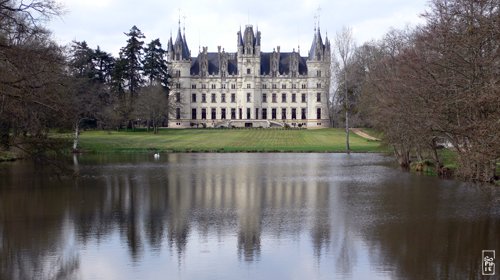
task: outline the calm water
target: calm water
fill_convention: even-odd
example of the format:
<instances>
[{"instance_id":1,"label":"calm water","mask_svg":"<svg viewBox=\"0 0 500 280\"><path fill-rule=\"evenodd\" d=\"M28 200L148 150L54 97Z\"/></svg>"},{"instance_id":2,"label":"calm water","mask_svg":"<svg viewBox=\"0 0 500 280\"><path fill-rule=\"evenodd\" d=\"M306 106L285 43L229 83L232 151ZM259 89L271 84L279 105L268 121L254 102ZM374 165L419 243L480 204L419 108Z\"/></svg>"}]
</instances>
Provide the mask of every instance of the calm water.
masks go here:
<instances>
[{"instance_id":1,"label":"calm water","mask_svg":"<svg viewBox=\"0 0 500 280\"><path fill-rule=\"evenodd\" d=\"M42 167L26 162L0 163L0 279L477 279L481 278L481 250L493 249L500 255L500 189L478 186L401 172L393 166L390 158L370 154L163 154L160 160L154 160L152 155L93 156L85 155L78 158L79 178L58 178ZM498 277L500 263L497 255L496 272Z\"/></svg>"}]
</instances>

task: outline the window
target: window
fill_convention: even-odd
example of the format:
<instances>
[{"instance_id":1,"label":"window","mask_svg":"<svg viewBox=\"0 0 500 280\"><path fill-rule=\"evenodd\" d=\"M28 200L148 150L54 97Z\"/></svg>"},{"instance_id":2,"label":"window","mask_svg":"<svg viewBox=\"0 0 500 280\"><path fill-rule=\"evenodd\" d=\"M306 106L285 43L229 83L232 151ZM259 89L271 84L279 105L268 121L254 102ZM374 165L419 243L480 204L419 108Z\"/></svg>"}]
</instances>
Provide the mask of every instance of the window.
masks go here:
<instances>
[{"instance_id":1,"label":"window","mask_svg":"<svg viewBox=\"0 0 500 280\"><path fill-rule=\"evenodd\" d=\"M192 89L196 89L197 85L196 84L192 84Z\"/></svg>"},{"instance_id":2,"label":"window","mask_svg":"<svg viewBox=\"0 0 500 280\"><path fill-rule=\"evenodd\" d=\"M176 83L176 88L179 89L181 88L181 84L180 83Z\"/></svg>"},{"instance_id":3,"label":"window","mask_svg":"<svg viewBox=\"0 0 500 280\"><path fill-rule=\"evenodd\" d=\"M281 116L283 120L286 119L286 108L282 108L282 111Z\"/></svg>"},{"instance_id":4,"label":"window","mask_svg":"<svg viewBox=\"0 0 500 280\"><path fill-rule=\"evenodd\" d=\"M321 83L317 83L317 88L321 88Z\"/></svg>"},{"instance_id":5,"label":"window","mask_svg":"<svg viewBox=\"0 0 500 280\"><path fill-rule=\"evenodd\" d=\"M221 111L221 119L226 119L226 108L222 108Z\"/></svg>"},{"instance_id":6,"label":"window","mask_svg":"<svg viewBox=\"0 0 500 280\"><path fill-rule=\"evenodd\" d=\"M251 102L251 93L247 93L247 102Z\"/></svg>"},{"instance_id":7,"label":"window","mask_svg":"<svg viewBox=\"0 0 500 280\"><path fill-rule=\"evenodd\" d=\"M321 108L317 108L317 119L321 119Z\"/></svg>"},{"instance_id":8,"label":"window","mask_svg":"<svg viewBox=\"0 0 500 280\"><path fill-rule=\"evenodd\" d=\"M262 88L264 89L267 89L267 84L262 84Z\"/></svg>"},{"instance_id":9,"label":"window","mask_svg":"<svg viewBox=\"0 0 500 280\"><path fill-rule=\"evenodd\" d=\"M296 119L296 108L292 108L291 117L292 119Z\"/></svg>"},{"instance_id":10,"label":"window","mask_svg":"<svg viewBox=\"0 0 500 280\"><path fill-rule=\"evenodd\" d=\"M272 108L272 112L271 110L272 115L272 119L276 119L276 108Z\"/></svg>"},{"instance_id":11,"label":"window","mask_svg":"<svg viewBox=\"0 0 500 280\"><path fill-rule=\"evenodd\" d=\"M243 113L242 108L239 108L239 119L242 119L243 117Z\"/></svg>"},{"instance_id":12,"label":"window","mask_svg":"<svg viewBox=\"0 0 500 280\"><path fill-rule=\"evenodd\" d=\"M206 108L202 108L201 115L201 119L206 119L207 117L207 115Z\"/></svg>"},{"instance_id":13,"label":"window","mask_svg":"<svg viewBox=\"0 0 500 280\"><path fill-rule=\"evenodd\" d=\"M221 103L225 103L226 101L226 95L225 94L221 94Z\"/></svg>"},{"instance_id":14,"label":"window","mask_svg":"<svg viewBox=\"0 0 500 280\"><path fill-rule=\"evenodd\" d=\"M302 89L306 89L306 84L302 84L301 87Z\"/></svg>"},{"instance_id":15,"label":"window","mask_svg":"<svg viewBox=\"0 0 500 280\"><path fill-rule=\"evenodd\" d=\"M212 120L216 119L216 108L212 108L211 111L211 119L214 119Z\"/></svg>"},{"instance_id":16,"label":"window","mask_svg":"<svg viewBox=\"0 0 500 280\"><path fill-rule=\"evenodd\" d=\"M204 103L208 102L206 100L206 94L202 94L202 98L201 102Z\"/></svg>"},{"instance_id":17,"label":"window","mask_svg":"<svg viewBox=\"0 0 500 280\"><path fill-rule=\"evenodd\" d=\"M259 108L255 108L255 119L259 119Z\"/></svg>"},{"instance_id":18,"label":"window","mask_svg":"<svg viewBox=\"0 0 500 280\"><path fill-rule=\"evenodd\" d=\"M211 94L211 102L214 103L216 102L216 94L212 93L214 94Z\"/></svg>"},{"instance_id":19,"label":"window","mask_svg":"<svg viewBox=\"0 0 500 280\"><path fill-rule=\"evenodd\" d=\"M301 101L302 103L306 103L306 94L302 94L301 97Z\"/></svg>"},{"instance_id":20,"label":"window","mask_svg":"<svg viewBox=\"0 0 500 280\"><path fill-rule=\"evenodd\" d=\"M216 89L216 85L215 84L211 84L211 89Z\"/></svg>"},{"instance_id":21,"label":"window","mask_svg":"<svg viewBox=\"0 0 500 280\"><path fill-rule=\"evenodd\" d=\"M231 84L231 89L235 89L236 87L236 85L235 84Z\"/></svg>"},{"instance_id":22,"label":"window","mask_svg":"<svg viewBox=\"0 0 500 280\"><path fill-rule=\"evenodd\" d=\"M282 102L285 103L286 101L286 93L283 93L282 96Z\"/></svg>"},{"instance_id":23,"label":"window","mask_svg":"<svg viewBox=\"0 0 500 280\"><path fill-rule=\"evenodd\" d=\"M197 102L196 94L194 92L192 95L192 102Z\"/></svg>"},{"instance_id":24,"label":"window","mask_svg":"<svg viewBox=\"0 0 500 280\"><path fill-rule=\"evenodd\" d=\"M251 119L251 108L247 108L246 113L246 119Z\"/></svg>"},{"instance_id":25,"label":"window","mask_svg":"<svg viewBox=\"0 0 500 280\"><path fill-rule=\"evenodd\" d=\"M292 95L292 102L294 102L295 104L296 100L296 95L294 92Z\"/></svg>"},{"instance_id":26,"label":"window","mask_svg":"<svg viewBox=\"0 0 500 280\"><path fill-rule=\"evenodd\" d=\"M206 89L206 84L202 84L202 89Z\"/></svg>"},{"instance_id":27,"label":"window","mask_svg":"<svg viewBox=\"0 0 500 280\"><path fill-rule=\"evenodd\" d=\"M321 93L317 93L317 97L316 95L317 98L317 102L321 102Z\"/></svg>"},{"instance_id":28,"label":"window","mask_svg":"<svg viewBox=\"0 0 500 280\"><path fill-rule=\"evenodd\" d=\"M235 93L232 93L231 96L231 103L236 103L236 97Z\"/></svg>"},{"instance_id":29,"label":"window","mask_svg":"<svg viewBox=\"0 0 500 280\"><path fill-rule=\"evenodd\" d=\"M262 94L262 102L265 103L267 102L267 94Z\"/></svg>"},{"instance_id":30,"label":"window","mask_svg":"<svg viewBox=\"0 0 500 280\"><path fill-rule=\"evenodd\" d=\"M251 88L251 84L247 84L247 89L250 89Z\"/></svg>"},{"instance_id":31,"label":"window","mask_svg":"<svg viewBox=\"0 0 500 280\"><path fill-rule=\"evenodd\" d=\"M287 88L286 84L282 84L282 89L286 89Z\"/></svg>"},{"instance_id":32,"label":"window","mask_svg":"<svg viewBox=\"0 0 500 280\"><path fill-rule=\"evenodd\" d=\"M231 119L236 119L236 109L235 108L231 108Z\"/></svg>"},{"instance_id":33,"label":"window","mask_svg":"<svg viewBox=\"0 0 500 280\"><path fill-rule=\"evenodd\" d=\"M292 89L296 89L297 87L297 85L296 84L292 84Z\"/></svg>"},{"instance_id":34,"label":"window","mask_svg":"<svg viewBox=\"0 0 500 280\"><path fill-rule=\"evenodd\" d=\"M277 85L276 84L272 84L272 88L275 89L277 89Z\"/></svg>"},{"instance_id":35,"label":"window","mask_svg":"<svg viewBox=\"0 0 500 280\"><path fill-rule=\"evenodd\" d=\"M251 74L251 69L249 68L247 68L247 74Z\"/></svg>"},{"instance_id":36,"label":"window","mask_svg":"<svg viewBox=\"0 0 500 280\"><path fill-rule=\"evenodd\" d=\"M306 108L301 108L301 119L306 119Z\"/></svg>"},{"instance_id":37,"label":"window","mask_svg":"<svg viewBox=\"0 0 500 280\"><path fill-rule=\"evenodd\" d=\"M196 108L192 108L192 117L190 117L194 120L198 119L197 118L197 112Z\"/></svg>"},{"instance_id":38,"label":"window","mask_svg":"<svg viewBox=\"0 0 500 280\"><path fill-rule=\"evenodd\" d=\"M180 70L176 70L176 74L175 72L176 77L180 77L181 75L181 71Z\"/></svg>"},{"instance_id":39,"label":"window","mask_svg":"<svg viewBox=\"0 0 500 280\"><path fill-rule=\"evenodd\" d=\"M181 100L180 92L176 92L175 97L176 102L180 102Z\"/></svg>"},{"instance_id":40,"label":"window","mask_svg":"<svg viewBox=\"0 0 500 280\"><path fill-rule=\"evenodd\" d=\"M317 73L317 77L321 77L321 70L318 70Z\"/></svg>"},{"instance_id":41,"label":"window","mask_svg":"<svg viewBox=\"0 0 500 280\"><path fill-rule=\"evenodd\" d=\"M226 89L226 84L221 84L221 89Z\"/></svg>"},{"instance_id":42,"label":"window","mask_svg":"<svg viewBox=\"0 0 500 280\"><path fill-rule=\"evenodd\" d=\"M274 92L272 95L272 102L275 103L277 102L277 96Z\"/></svg>"},{"instance_id":43,"label":"window","mask_svg":"<svg viewBox=\"0 0 500 280\"><path fill-rule=\"evenodd\" d=\"M267 119L267 108L263 108L262 111L262 119L265 119L263 120Z\"/></svg>"},{"instance_id":44,"label":"window","mask_svg":"<svg viewBox=\"0 0 500 280\"><path fill-rule=\"evenodd\" d=\"M292 77L296 77L296 71L291 71L291 75Z\"/></svg>"},{"instance_id":45,"label":"window","mask_svg":"<svg viewBox=\"0 0 500 280\"><path fill-rule=\"evenodd\" d=\"M176 118L178 121L181 117L180 114L181 116L180 109L181 108L176 108Z\"/></svg>"}]
</instances>

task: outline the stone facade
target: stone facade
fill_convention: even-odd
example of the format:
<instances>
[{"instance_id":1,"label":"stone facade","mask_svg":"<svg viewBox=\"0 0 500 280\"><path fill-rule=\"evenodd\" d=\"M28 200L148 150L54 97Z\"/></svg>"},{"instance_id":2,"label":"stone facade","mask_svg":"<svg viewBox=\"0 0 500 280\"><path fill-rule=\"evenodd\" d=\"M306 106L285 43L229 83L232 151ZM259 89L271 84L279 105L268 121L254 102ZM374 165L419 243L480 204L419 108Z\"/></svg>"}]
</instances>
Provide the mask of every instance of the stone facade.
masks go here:
<instances>
[{"instance_id":1,"label":"stone facade","mask_svg":"<svg viewBox=\"0 0 500 280\"><path fill-rule=\"evenodd\" d=\"M329 123L327 108L327 103L330 74L330 43L327 36L324 43L319 28L314 32L314 38L307 57L300 56L300 51L282 52L279 46L271 52L261 52L261 35L259 31L254 32L252 25L246 25L244 33L237 31L237 53L227 53L219 46L217 52L209 52L204 46L197 57L192 57L187 44L186 36L181 34L180 27L174 44L171 37L168 43L168 59L171 64L170 69L172 77L171 99L173 103L169 123L170 128L209 127L278 127L283 126L315 128L327 127Z\"/></svg>"}]
</instances>

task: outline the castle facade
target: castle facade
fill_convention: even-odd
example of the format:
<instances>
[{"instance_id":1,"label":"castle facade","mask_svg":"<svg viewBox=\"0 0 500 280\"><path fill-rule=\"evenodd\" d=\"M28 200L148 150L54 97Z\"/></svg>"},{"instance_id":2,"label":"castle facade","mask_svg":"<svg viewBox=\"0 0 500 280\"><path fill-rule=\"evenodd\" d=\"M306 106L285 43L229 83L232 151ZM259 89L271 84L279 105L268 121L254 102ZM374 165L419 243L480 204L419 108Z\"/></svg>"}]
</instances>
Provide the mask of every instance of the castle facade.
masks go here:
<instances>
[{"instance_id":1,"label":"castle facade","mask_svg":"<svg viewBox=\"0 0 500 280\"><path fill-rule=\"evenodd\" d=\"M174 44L171 36L168 45L168 58L172 80L172 86L170 94L171 112L169 118L169 127L174 128L207 127L281 127L286 126L295 127L320 128L329 126L327 102L329 88L331 55L328 37L323 41L319 27L315 32L311 47L307 56L301 56L300 51L282 52L279 46L271 52L261 52L261 31L254 32L252 25L247 25L243 33L237 31L237 53L228 53L219 46L217 52L208 52L207 47L203 47L197 57L192 57L187 43L186 36L181 34L180 27Z\"/></svg>"}]
</instances>

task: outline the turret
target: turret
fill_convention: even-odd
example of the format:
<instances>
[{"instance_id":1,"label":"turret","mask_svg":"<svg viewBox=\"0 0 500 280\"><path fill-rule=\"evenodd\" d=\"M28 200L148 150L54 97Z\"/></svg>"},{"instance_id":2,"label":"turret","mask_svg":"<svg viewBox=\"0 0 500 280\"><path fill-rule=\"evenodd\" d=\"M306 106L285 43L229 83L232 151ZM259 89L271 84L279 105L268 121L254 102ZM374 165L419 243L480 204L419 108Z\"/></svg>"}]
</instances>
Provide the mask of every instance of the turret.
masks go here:
<instances>
[{"instance_id":1,"label":"turret","mask_svg":"<svg viewBox=\"0 0 500 280\"><path fill-rule=\"evenodd\" d=\"M180 61L181 60L190 60L191 56L191 53L188 47L186 39L184 33L184 37L181 33L180 25L179 27L177 37L175 41L175 44L172 45L172 36L170 39L168 49L172 48L173 51L169 50L169 58L172 60Z\"/></svg>"},{"instance_id":2,"label":"turret","mask_svg":"<svg viewBox=\"0 0 500 280\"><path fill-rule=\"evenodd\" d=\"M310 51L309 52L309 60L316 61L323 61L325 57L325 51L326 47L323 43L322 37L321 34L320 29L318 26L317 31L315 27L315 32L313 40Z\"/></svg>"},{"instance_id":3,"label":"turret","mask_svg":"<svg viewBox=\"0 0 500 280\"><path fill-rule=\"evenodd\" d=\"M253 26L251 25L247 25L245 29L243 37L242 38L241 30L237 33L238 37L238 53L241 55L248 55L252 56L256 55L260 55L260 48L261 34L258 30L256 34L255 34L253 30Z\"/></svg>"}]
</instances>

